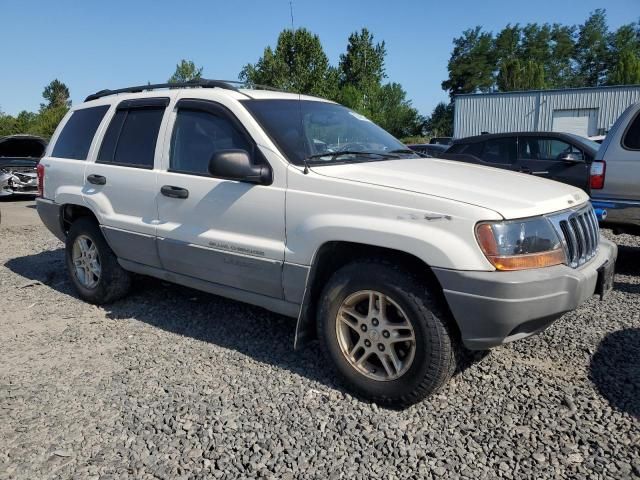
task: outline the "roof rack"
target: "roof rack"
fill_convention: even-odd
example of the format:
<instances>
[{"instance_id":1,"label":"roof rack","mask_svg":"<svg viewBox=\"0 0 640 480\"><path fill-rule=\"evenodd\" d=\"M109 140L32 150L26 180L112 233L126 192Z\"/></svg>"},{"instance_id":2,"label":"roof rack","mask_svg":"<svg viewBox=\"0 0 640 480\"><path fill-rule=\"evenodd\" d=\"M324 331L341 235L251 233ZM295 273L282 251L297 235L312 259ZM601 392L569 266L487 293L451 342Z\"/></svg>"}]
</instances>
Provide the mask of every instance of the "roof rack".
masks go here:
<instances>
[{"instance_id":1,"label":"roof rack","mask_svg":"<svg viewBox=\"0 0 640 480\"><path fill-rule=\"evenodd\" d=\"M114 90L105 89L97 92L86 97L85 102L101 98L107 96L123 93L135 93L157 89L174 88L219 88L236 91L238 89L231 84L236 83L242 84L244 82L204 79L198 79L184 82L152 84L128 87Z\"/></svg>"}]
</instances>

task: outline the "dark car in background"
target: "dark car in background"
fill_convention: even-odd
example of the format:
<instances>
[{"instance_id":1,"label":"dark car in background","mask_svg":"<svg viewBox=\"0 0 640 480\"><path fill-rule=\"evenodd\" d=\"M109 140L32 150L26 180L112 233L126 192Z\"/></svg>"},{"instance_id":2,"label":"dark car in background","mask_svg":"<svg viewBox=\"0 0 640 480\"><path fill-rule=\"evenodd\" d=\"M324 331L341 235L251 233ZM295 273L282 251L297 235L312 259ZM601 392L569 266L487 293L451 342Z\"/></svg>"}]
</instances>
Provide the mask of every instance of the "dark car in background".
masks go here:
<instances>
[{"instance_id":1,"label":"dark car in background","mask_svg":"<svg viewBox=\"0 0 640 480\"><path fill-rule=\"evenodd\" d=\"M432 145L443 145L447 146L451 145L453 141L453 137L434 137L432 138L431 138L429 143Z\"/></svg>"},{"instance_id":2,"label":"dark car in background","mask_svg":"<svg viewBox=\"0 0 640 480\"><path fill-rule=\"evenodd\" d=\"M556 132L520 132L516 133L487 134L455 140L441 158L456 160L531 174L579 187L589 193L590 187L591 164L600 145L583 137L572 134Z\"/></svg>"},{"instance_id":3,"label":"dark car in background","mask_svg":"<svg viewBox=\"0 0 640 480\"><path fill-rule=\"evenodd\" d=\"M0 197L4 197L16 195L37 195L38 184L36 168L39 161L46 149L47 141L40 137L29 135L13 135L0 138Z\"/></svg>"},{"instance_id":4,"label":"dark car in background","mask_svg":"<svg viewBox=\"0 0 640 480\"><path fill-rule=\"evenodd\" d=\"M433 144L411 144L406 147L416 152L429 157L438 157L445 152L446 152L449 147L445 145Z\"/></svg>"}]
</instances>

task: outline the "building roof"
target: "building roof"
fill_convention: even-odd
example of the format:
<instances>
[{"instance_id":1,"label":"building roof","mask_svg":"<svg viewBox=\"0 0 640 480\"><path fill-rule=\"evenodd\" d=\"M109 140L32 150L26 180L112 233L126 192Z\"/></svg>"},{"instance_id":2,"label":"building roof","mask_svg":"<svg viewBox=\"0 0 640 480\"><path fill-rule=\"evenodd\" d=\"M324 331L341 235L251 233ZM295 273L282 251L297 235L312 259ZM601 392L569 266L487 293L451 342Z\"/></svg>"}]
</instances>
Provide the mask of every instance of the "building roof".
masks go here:
<instances>
[{"instance_id":1,"label":"building roof","mask_svg":"<svg viewBox=\"0 0 640 480\"><path fill-rule=\"evenodd\" d=\"M550 89L524 90L501 92L471 93L457 94L453 97L491 96L506 95L515 95L530 94L543 93L574 92L578 91L601 90L626 89L640 89L640 85L615 85L611 86L607 85L608 86L586 87Z\"/></svg>"}]
</instances>

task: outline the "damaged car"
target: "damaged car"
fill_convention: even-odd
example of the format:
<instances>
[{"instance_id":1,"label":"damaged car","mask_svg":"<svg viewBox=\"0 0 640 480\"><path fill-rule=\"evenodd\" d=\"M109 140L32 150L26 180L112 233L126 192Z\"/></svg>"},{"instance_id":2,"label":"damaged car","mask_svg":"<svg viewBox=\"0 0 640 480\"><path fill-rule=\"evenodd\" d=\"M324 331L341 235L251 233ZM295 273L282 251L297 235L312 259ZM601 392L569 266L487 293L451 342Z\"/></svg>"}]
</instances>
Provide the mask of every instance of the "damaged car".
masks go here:
<instances>
[{"instance_id":1,"label":"damaged car","mask_svg":"<svg viewBox=\"0 0 640 480\"><path fill-rule=\"evenodd\" d=\"M0 197L5 197L13 195L36 195L38 186L36 166L46 150L47 141L40 137L29 135L12 135L0 138Z\"/></svg>"}]
</instances>

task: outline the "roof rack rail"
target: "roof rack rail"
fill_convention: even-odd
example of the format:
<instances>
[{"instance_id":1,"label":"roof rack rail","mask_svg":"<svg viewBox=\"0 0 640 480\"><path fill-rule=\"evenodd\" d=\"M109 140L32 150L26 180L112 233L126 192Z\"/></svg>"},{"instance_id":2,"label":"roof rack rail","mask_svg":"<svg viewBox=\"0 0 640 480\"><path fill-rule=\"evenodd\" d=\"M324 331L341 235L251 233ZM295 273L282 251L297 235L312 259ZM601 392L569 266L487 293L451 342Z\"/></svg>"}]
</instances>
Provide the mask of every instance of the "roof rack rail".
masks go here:
<instances>
[{"instance_id":1,"label":"roof rack rail","mask_svg":"<svg viewBox=\"0 0 640 480\"><path fill-rule=\"evenodd\" d=\"M205 88L219 88L236 91L238 89L230 84L235 83L244 83L242 82L220 80L201 79L191 80L192 81L171 83L152 84L128 87L114 90L105 89L90 95L85 98L85 102L101 98L107 96L123 93L135 93L157 89L172 88L192 88L196 87Z\"/></svg>"}]
</instances>

